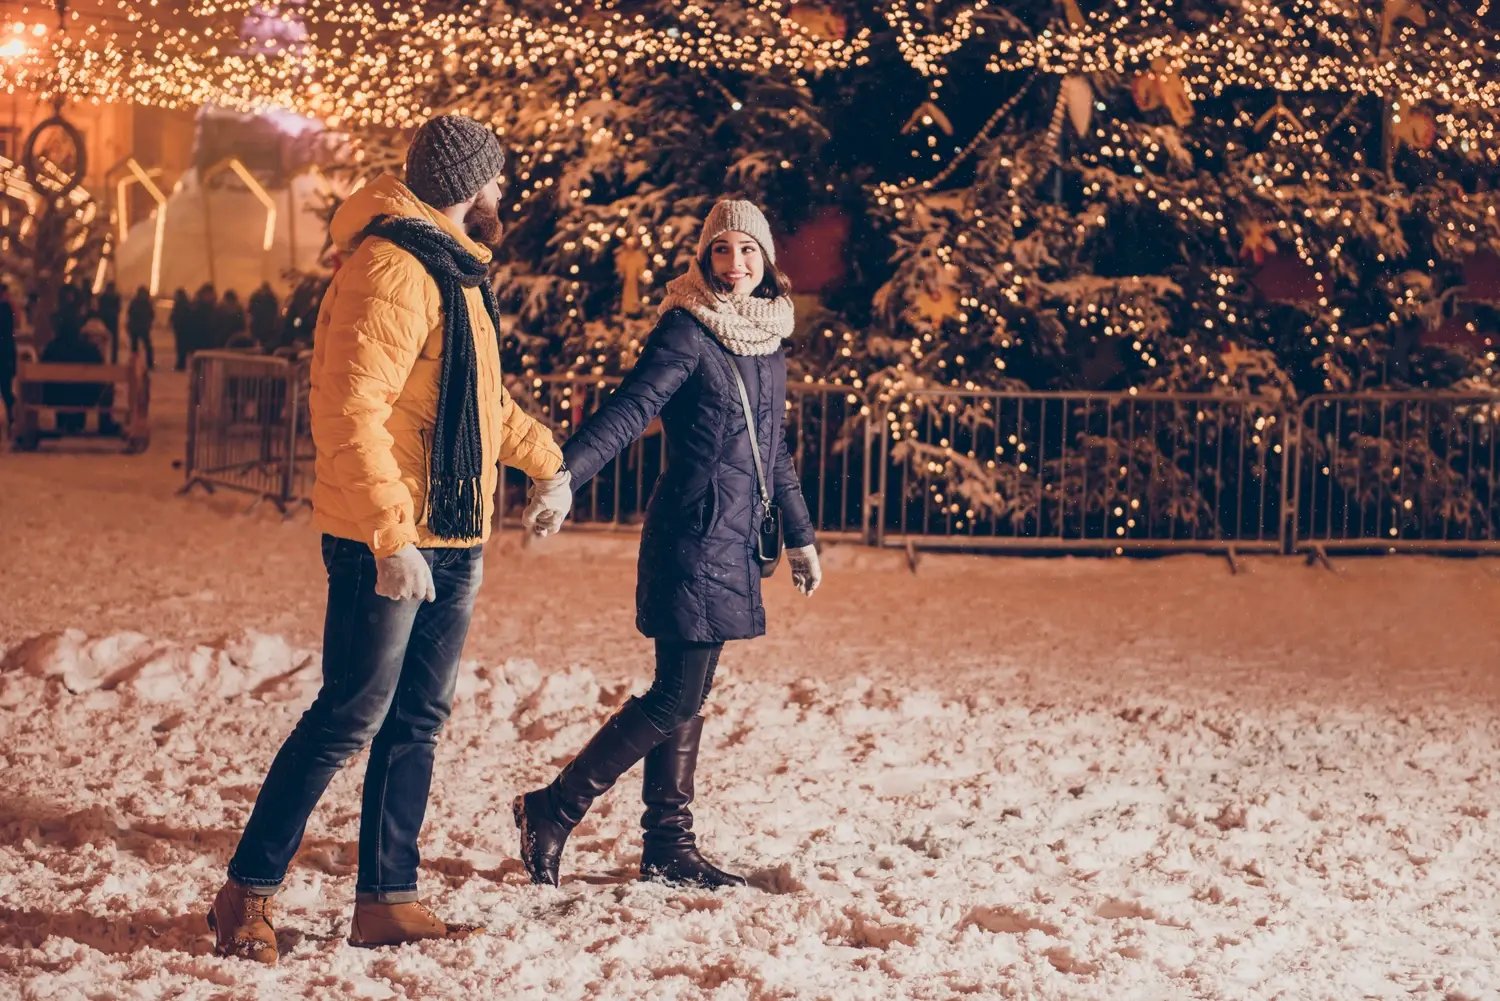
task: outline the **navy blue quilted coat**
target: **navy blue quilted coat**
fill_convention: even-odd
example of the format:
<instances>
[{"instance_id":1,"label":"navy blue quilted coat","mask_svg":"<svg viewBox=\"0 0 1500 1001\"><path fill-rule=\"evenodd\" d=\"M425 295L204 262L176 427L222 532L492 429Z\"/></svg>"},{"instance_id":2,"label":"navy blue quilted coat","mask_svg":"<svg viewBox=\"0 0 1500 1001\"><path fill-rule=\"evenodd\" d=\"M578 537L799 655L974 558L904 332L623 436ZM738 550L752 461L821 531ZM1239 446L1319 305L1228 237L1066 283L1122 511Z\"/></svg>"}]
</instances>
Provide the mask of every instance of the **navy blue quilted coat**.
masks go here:
<instances>
[{"instance_id":1,"label":"navy blue quilted coat","mask_svg":"<svg viewBox=\"0 0 1500 1001\"><path fill-rule=\"evenodd\" d=\"M646 429L651 420L660 414L668 446L667 468L657 482L648 505L641 544L637 590L637 626L645 636L699 642L720 642L763 635L766 627L759 570L752 552L762 510L744 414L730 365L739 366L756 418L756 436L763 464L774 446L774 462L766 465L774 501L781 506L787 547L813 545L814 531L785 440L786 362L782 352L753 358L730 355L688 311L678 309L664 315L653 330L636 365L600 409L587 419L564 445L564 455L578 490Z\"/></svg>"}]
</instances>

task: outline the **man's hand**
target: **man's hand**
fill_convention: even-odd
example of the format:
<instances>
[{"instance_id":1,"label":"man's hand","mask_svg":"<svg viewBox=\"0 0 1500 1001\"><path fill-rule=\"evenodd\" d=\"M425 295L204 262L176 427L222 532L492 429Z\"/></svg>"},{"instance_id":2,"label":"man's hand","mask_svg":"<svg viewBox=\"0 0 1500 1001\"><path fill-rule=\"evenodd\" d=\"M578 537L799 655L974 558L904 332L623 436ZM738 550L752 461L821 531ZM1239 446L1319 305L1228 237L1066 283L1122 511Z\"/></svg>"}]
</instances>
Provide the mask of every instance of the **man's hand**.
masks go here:
<instances>
[{"instance_id":1,"label":"man's hand","mask_svg":"<svg viewBox=\"0 0 1500 1001\"><path fill-rule=\"evenodd\" d=\"M427 601L435 601L435 587L430 567L416 545L408 544L389 556L376 559L377 577L375 590L378 595L397 601L416 599Z\"/></svg>"},{"instance_id":2,"label":"man's hand","mask_svg":"<svg viewBox=\"0 0 1500 1001\"><path fill-rule=\"evenodd\" d=\"M819 557L815 546L811 545L804 547L792 548L787 551L788 559L792 569L794 586L803 594L810 597L822 582L822 574Z\"/></svg>"},{"instance_id":3,"label":"man's hand","mask_svg":"<svg viewBox=\"0 0 1500 1001\"><path fill-rule=\"evenodd\" d=\"M539 538L558 533L572 506L573 498L571 473L564 468L551 480L532 480L528 494L528 505L522 516L523 526Z\"/></svg>"}]
</instances>

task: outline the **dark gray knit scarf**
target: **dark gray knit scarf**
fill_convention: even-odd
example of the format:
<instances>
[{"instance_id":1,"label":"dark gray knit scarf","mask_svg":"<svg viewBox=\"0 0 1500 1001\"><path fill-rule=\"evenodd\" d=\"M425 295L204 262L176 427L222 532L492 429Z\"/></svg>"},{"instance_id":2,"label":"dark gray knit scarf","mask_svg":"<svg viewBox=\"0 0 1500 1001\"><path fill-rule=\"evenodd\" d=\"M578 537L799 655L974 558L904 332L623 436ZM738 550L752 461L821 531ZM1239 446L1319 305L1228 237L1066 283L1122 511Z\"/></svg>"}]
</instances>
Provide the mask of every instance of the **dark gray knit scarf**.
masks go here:
<instances>
[{"instance_id":1,"label":"dark gray knit scarf","mask_svg":"<svg viewBox=\"0 0 1500 1001\"><path fill-rule=\"evenodd\" d=\"M382 217L367 228L366 235L385 238L413 255L436 281L441 297L444 325L444 339L436 424L432 441L427 498L427 528L434 536L446 539L472 539L483 535L484 500L481 489L483 470L477 378L477 358L464 289L477 286L499 337L498 309L488 279L488 266L463 248L453 237L427 221L402 217Z\"/></svg>"}]
</instances>

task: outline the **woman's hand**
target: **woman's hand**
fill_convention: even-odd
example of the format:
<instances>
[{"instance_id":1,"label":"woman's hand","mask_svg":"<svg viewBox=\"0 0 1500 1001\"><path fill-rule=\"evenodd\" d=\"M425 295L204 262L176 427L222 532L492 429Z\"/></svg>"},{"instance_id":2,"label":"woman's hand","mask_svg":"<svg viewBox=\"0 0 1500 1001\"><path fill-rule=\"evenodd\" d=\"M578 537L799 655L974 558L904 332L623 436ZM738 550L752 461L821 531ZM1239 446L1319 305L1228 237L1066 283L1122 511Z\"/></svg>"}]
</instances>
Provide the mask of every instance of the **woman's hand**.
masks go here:
<instances>
[{"instance_id":1,"label":"woman's hand","mask_svg":"<svg viewBox=\"0 0 1500 1001\"><path fill-rule=\"evenodd\" d=\"M572 507L573 497L571 472L564 468L551 480L532 480L528 494L528 505L522 516L523 526L537 537L545 537L559 532Z\"/></svg>"},{"instance_id":2,"label":"woman's hand","mask_svg":"<svg viewBox=\"0 0 1500 1001\"><path fill-rule=\"evenodd\" d=\"M822 582L822 574L820 562L816 547L810 544L809 546L788 549L787 554L792 569L794 586L803 594L810 597Z\"/></svg>"}]
</instances>

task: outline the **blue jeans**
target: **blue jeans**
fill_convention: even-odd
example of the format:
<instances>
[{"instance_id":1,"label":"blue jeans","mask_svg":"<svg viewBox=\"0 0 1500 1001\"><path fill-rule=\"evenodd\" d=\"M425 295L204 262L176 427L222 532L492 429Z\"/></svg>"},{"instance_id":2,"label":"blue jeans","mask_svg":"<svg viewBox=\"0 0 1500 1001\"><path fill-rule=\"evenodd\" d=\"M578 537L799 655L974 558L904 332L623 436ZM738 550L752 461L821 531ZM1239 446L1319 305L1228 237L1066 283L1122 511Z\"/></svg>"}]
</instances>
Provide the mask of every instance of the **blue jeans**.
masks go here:
<instances>
[{"instance_id":1,"label":"blue jeans","mask_svg":"<svg viewBox=\"0 0 1500 1001\"><path fill-rule=\"evenodd\" d=\"M322 689L274 758L229 868L229 877L265 894L278 888L302 839L308 818L335 772L367 743L371 748L363 789L356 891L362 898L394 903L417 899L418 837L425 815L437 735L450 713L460 657L482 576L482 547L420 550L433 572L436 601L394 601L375 594L375 559L365 544L324 535L321 549L330 584L324 638Z\"/></svg>"}]
</instances>

